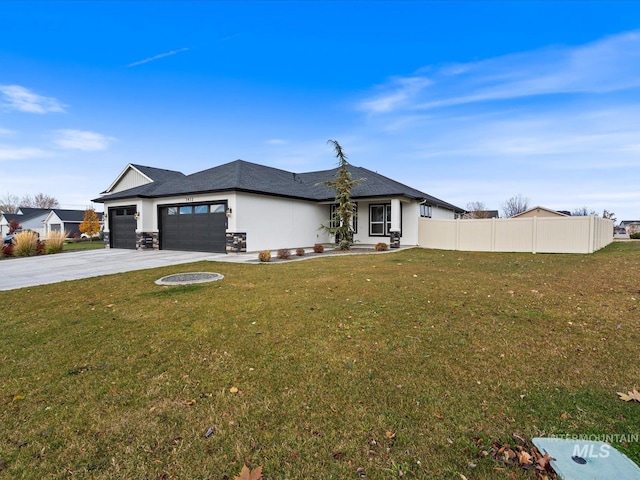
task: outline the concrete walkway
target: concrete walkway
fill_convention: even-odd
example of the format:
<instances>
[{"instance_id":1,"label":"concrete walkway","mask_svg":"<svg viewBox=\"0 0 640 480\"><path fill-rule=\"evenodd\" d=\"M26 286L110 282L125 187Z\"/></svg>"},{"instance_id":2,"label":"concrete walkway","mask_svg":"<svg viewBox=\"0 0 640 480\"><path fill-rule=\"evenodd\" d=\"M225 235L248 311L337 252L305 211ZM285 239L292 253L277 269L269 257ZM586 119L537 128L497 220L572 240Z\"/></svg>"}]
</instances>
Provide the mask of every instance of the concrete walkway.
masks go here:
<instances>
[{"instance_id":1,"label":"concrete walkway","mask_svg":"<svg viewBox=\"0 0 640 480\"><path fill-rule=\"evenodd\" d=\"M255 255L241 254L215 254L203 252L191 252L160 250L148 251L140 251L120 249L96 249L98 250L75 251L58 254L32 257L8 259L0 261L0 291L86 278L131 271L196 262L206 260L244 262L255 259Z\"/></svg>"}]
</instances>

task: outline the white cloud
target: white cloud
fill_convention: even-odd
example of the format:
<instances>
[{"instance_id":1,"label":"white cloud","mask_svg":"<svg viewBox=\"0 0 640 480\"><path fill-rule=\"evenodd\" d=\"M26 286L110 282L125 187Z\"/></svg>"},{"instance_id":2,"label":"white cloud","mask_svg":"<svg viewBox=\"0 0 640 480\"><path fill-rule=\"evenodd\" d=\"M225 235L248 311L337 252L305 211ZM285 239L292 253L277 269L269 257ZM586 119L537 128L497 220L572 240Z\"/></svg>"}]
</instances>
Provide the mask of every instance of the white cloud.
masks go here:
<instances>
[{"instance_id":1,"label":"white cloud","mask_svg":"<svg viewBox=\"0 0 640 480\"><path fill-rule=\"evenodd\" d=\"M189 50L189 48L179 48L181 49L172 50L168 52L162 53L145 59L128 64L128 67L132 67L148 63L159 59L177 54Z\"/></svg>"},{"instance_id":2,"label":"white cloud","mask_svg":"<svg viewBox=\"0 0 640 480\"><path fill-rule=\"evenodd\" d=\"M555 47L493 58L478 62L448 65L437 69L426 67L409 77L392 78L385 86L376 88L383 91L360 103L360 109L373 113L420 110L490 101L514 99L542 95L565 93L605 93L640 87L640 30L607 37L578 47Z\"/></svg>"},{"instance_id":3,"label":"white cloud","mask_svg":"<svg viewBox=\"0 0 640 480\"><path fill-rule=\"evenodd\" d=\"M65 105L53 97L46 97L36 94L24 87L17 85L0 85L0 92L5 100L4 107L10 109L30 113L44 114L51 112L65 112Z\"/></svg>"},{"instance_id":4,"label":"white cloud","mask_svg":"<svg viewBox=\"0 0 640 480\"><path fill-rule=\"evenodd\" d=\"M11 130L0 127L0 136L10 136L15 134L15 132Z\"/></svg>"},{"instance_id":5,"label":"white cloud","mask_svg":"<svg viewBox=\"0 0 640 480\"><path fill-rule=\"evenodd\" d=\"M269 145L285 145L289 142L283 139L270 139L265 142Z\"/></svg>"},{"instance_id":6,"label":"white cloud","mask_svg":"<svg viewBox=\"0 0 640 480\"><path fill-rule=\"evenodd\" d=\"M399 77L392 80L389 85L380 87L384 92L368 100L363 101L360 106L361 109L372 113L383 113L392 111L405 106L410 102L427 87L433 84L433 81L427 78L415 77L411 77L401 78Z\"/></svg>"},{"instance_id":7,"label":"white cloud","mask_svg":"<svg viewBox=\"0 0 640 480\"><path fill-rule=\"evenodd\" d=\"M30 159L47 157L51 156L51 153L38 148L28 147L19 147L7 145L0 145L0 161L25 160Z\"/></svg>"},{"instance_id":8,"label":"white cloud","mask_svg":"<svg viewBox=\"0 0 640 480\"><path fill-rule=\"evenodd\" d=\"M115 138L106 136L98 133L71 129L61 129L54 132L56 136L53 141L58 148L88 151L104 150L108 148L109 144L115 140Z\"/></svg>"}]
</instances>

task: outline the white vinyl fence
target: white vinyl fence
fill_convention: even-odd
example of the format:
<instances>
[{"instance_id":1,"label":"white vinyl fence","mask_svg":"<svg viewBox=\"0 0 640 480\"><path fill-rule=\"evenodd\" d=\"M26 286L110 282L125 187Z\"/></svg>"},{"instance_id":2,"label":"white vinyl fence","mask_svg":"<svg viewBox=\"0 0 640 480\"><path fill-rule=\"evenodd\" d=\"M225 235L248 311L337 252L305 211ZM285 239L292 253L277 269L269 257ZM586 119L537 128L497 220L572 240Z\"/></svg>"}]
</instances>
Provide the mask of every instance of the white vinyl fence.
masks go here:
<instances>
[{"instance_id":1,"label":"white vinyl fence","mask_svg":"<svg viewBox=\"0 0 640 480\"><path fill-rule=\"evenodd\" d=\"M447 220L421 218L419 222L419 246L425 248L467 251L553 253L592 253L610 244L613 240L613 221L595 216L583 216L579 217L539 217L508 219L469 219Z\"/></svg>"}]
</instances>

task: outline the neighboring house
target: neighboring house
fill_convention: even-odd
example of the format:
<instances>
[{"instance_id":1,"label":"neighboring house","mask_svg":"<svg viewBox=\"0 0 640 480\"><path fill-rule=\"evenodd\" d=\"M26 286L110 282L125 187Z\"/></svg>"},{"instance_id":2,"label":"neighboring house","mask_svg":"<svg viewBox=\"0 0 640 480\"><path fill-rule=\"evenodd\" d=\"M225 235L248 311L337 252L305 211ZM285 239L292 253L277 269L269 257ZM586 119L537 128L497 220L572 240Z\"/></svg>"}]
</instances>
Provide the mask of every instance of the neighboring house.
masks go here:
<instances>
[{"instance_id":1,"label":"neighboring house","mask_svg":"<svg viewBox=\"0 0 640 480\"><path fill-rule=\"evenodd\" d=\"M79 226L83 219L85 211L81 210L53 209L29 208L20 207L18 213L12 214L4 213L0 214L0 235L7 235L9 230L9 222L14 219L19 223L22 230L32 230L38 233L41 239L45 239L51 231L59 230L66 231L69 238L80 236ZM99 220L102 222L102 213L98 213Z\"/></svg>"},{"instance_id":2,"label":"neighboring house","mask_svg":"<svg viewBox=\"0 0 640 480\"><path fill-rule=\"evenodd\" d=\"M564 217L571 216L566 213L561 212L539 206L536 206L524 212L514 215L509 218L520 218L543 217Z\"/></svg>"},{"instance_id":3,"label":"neighboring house","mask_svg":"<svg viewBox=\"0 0 640 480\"><path fill-rule=\"evenodd\" d=\"M56 209L48 210L48 214L44 220L44 224L45 238L51 231L63 231L67 233L66 237L71 238L80 237L81 233L79 227L84 218L85 210ZM102 213L97 213L99 221L102 223Z\"/></svg>"},{"instance_id":4,"label":"neighboring house","mask_svg":"<svg viewBox=\"0 0 640 480\"><path fill-rule=\"evenodd\" d=\"M0 217L0 234L4 236L8 234L10 220L16 220L20 225L22 230L31 230L37 232L40 236L44 238L45 234L43 222L50 210L48 209L32 208L20 207L17 213L10 214L8 213L3 213Z\"/></svg>"},{"instance_id":5,"label":"neighboring house","mask_svg":"<svg viewBox=\"0 0 640 480\"><path fill-rule=\"evenodd\" d=\"M189 175L174 171L129 164L95 202L104 203L106 217L104 229L105 246L113 248L184 250L222 252L255 251L269 249L309 247L317 243L328 243L334 241L320 226L329 224L335 207L335 191L321 183L335 178L338 169L304 173L294 173L241 160L238 160ZM362 244L389 243L393 246L418 244L418 222L421 217L456 219L463 213L462 209L367 169L348 165L352 179L362 179L352 190L352 199L357 207L354 221L355 241Z\"/></svg>"},{"instance_id":6,"label":"neighboring house","mask_svg":"<svg viewBox=\"0 0 640 480\"><path fill-rule=\"evenodd\" d=\"M636 233L640 232L640 220L626 220L620 222L619 227L625 229L626 233L630 235L634 233Z\"/></svg>"},{"instance_id":7,"label":"neighboring house","mask_svg":"<svg viewBox=\"0 0 640 480\"><path fill-rule=\"evenodd\" d=\"M465 219L484 219L499 218L499 210L479 210L477 211L465 212L462 218Z\"/></svg>"}]
</instances>

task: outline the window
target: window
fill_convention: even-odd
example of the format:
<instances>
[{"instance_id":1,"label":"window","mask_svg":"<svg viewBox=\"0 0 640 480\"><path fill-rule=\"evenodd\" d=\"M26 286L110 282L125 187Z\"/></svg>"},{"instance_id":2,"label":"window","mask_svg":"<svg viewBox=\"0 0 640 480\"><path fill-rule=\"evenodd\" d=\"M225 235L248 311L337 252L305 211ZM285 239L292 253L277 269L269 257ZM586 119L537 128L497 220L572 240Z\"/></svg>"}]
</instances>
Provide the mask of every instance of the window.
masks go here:
<instances>
[{"instance_id":1,"label":"window","mask_svg":"<svg viewBox=\"0 0 640 480\"><path fill-rule=\"evenodd\" d=\"M167 214L170 215L177 215L178 211L178 208L176 207L168 207L167 210Z\"/></svg>"},{"instance_id":2,"label":"window","mask_svg":"<svg viewBox=\"0 0 640 480\"><path fill-rule=\"evenodd\" d=\"M423 217L427 218L431 218L432 214L432 208L430 205L422 204L420 206L420 216Z\"/></svg>"},{"instance_id":3,"label":"window","mask_svg":"<svg viewBox=\"0 0 640 480\"><path fill-rule=\"evenodd\" d=\"M391 204L382 204L380 205L370 205L369 220L369 236L389 236L391 228Z\"/></svg>"},{"instance_id":4,"label":"window","mask_svg":"<svg viewBox=\"0 0 640 480\"><path fill-rule=\"evenodd\" d=\"M180 215L191 214L193 213L193 207L191 206L183 206L179 207L179 213Z\"/></svg>"},{"instance_id":5,"label":"window","mask_svg":"<svg viewBox=\"0 0 640 480\"><path fill-rule=\"evenodd\" d=\"M331 204L330 207L330 211L329 228L337 228L339 225L336 216L336 211L339 204ZM357 229L358 223L358 206L357 202L354 202L353 205L352 228L354 233L358 233L358 227Z\"/></svg>"},{"instance_id":6,"label":"window","mask_svg":"<svg viewBox=\"0 0 640 480\"><path fill-rule=\"evenodd\" d=\"M384 223L385 213L385 205L370 205L370 235L385 235L385 227Z\"/></svg>"},{"instance_id":7,"label":"window","mask_svg":"<svg viewBox=\"0 0 640 480\"><path fill-rule=\"evenodd\" d=\"M197 214L205 214L209 213L209 205L197 205L195 206L194 207L194 213Z\"/></svg>"},{"instance_id":8,"label":"window","mask_svg":"<svg viewBox=\"0 0 640 480\"><path fill-rule=\"evenodd\" d=\"M225 213L225 205L223 204L214 204L210 206L211 210L211 213Z\"/></svg>"}]
</instances>

